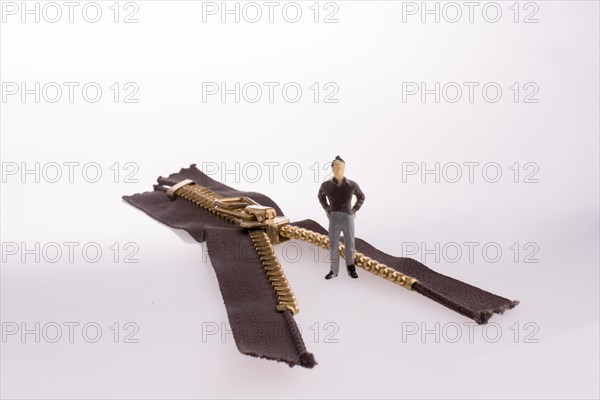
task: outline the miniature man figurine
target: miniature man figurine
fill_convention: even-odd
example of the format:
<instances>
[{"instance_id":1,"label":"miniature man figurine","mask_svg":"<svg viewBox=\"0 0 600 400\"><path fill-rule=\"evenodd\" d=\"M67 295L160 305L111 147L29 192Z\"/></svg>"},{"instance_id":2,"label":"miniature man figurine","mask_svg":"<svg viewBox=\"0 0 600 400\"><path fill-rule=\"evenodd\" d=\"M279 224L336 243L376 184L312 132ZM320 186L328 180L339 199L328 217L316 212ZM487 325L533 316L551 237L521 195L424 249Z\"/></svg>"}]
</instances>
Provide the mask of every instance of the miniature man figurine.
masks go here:
<instances>
[{"instance_id":1,"label":"miniature man figurine","mask_svg":"<svg viewBox=\"0 0 600 400\"><path fill-rule=\"evenodd\" d=\"M365 196L357 183L344 177L345 167L345 162L338 154L331 164L334 176L331 180L323 182L318 193L318 197L321 204L328 216L329 220L329 234L331 269L329 273L324 277L328 280L337 277L339 270L339 253L338 249L340 236L340 231L343 233L345 246L345 258L347 265L348 274L353 278L358 278L354 262L355 241L354 232L354 220L356 213L360 208L364 202ZM353 194L358 198L353 208L351 205Z\"/></svg>"}]
</instances>

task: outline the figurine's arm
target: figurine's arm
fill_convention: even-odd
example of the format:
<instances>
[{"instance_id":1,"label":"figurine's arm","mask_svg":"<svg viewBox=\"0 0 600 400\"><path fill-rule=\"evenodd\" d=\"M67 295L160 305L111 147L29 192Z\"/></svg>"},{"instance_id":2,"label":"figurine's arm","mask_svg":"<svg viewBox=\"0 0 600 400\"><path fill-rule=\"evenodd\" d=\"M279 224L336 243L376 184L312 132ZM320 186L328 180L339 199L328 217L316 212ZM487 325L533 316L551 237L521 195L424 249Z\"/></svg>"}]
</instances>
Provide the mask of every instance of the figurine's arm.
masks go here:
<instances>
[{"instance_id":1,"label":"figurine's arm","mask_svg":"<svg viewBox=\"0 0 600 400\"><path fill-rule=\"evenodd\" d=\"M355 214L361 207L364 202L365 198L364 194L357 183L353 183L355 184L355 191L354 193L357 198L357 200L355 204L352 209L353 213Z\"/></svg>"},{"instance_id":2,"label":"figurine's arm","mask_svg":"<svg viewBox=\"0 0 600 400\"><path fill-rule=\"evenodd\" d=\"M328 215L331 210L331 206L328 204L327 199L327 192L325 189L323 184L322 184L319 190L318 194L318 198L323 208L326 212Z\"/></svg>"}]
</instances>

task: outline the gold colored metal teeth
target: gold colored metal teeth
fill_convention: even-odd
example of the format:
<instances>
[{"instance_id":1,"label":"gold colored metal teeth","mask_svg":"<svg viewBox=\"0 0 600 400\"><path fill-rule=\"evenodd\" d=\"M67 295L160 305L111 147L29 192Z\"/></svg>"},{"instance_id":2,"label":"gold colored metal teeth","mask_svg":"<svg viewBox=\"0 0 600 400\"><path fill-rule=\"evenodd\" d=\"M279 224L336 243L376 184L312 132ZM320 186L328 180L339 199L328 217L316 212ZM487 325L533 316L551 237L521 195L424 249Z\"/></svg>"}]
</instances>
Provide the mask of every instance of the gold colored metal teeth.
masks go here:
<instances>
[{"instance_id":1,"label":"gold colored metal teeth","mask_svg":"<svg viewBox=\"0 0 600 400\"><path fill-rule=\"evenodd\" d=\"M355 252L353 263L357 266L364 269L389 281L410 290L417 279L404 274L384 264L370 258L359 252ZM316 232L289 224L279 228L279 234L284 237L288 238L301 240L324 249L329 249L329 240L328 236L320 234ZM341 256L344 256L345 248L344 244L339 244L338 250Z\"/></svg>"},{"instance_id":2,"label":"gold colored metal teeth","mask_svg":"<svg viewBox=\"0 0 600 400\"><path fill-rule=\"evenodd\" d=\"M196 184L192 185L187 185L180 188L175 192L175 194L199 206L229 222L234 222L234 218L230 215L220 212L215 209L214 201L223 197L222 196L211 190Z\"/></svg>"},{"instance_id":3,"label":"gold colored metal teeth","mask_svg":"<svg viewBox=\"0 0 600 400\"><path fill-rule=\"evenodd\" d=\"M215 200L222 198L219 194L197 184L183 186L176 190L174 194L188 200L227 221L235 224L235 217L217 210L214 204ZM267 234L261 230L254 230L249 233L260 260L272 284L278 278L284 275L280 265ZM354 265L410 290L417 280L366 256L359 252L355 252ZM303 228L288 224L279 228L279 233L281 237L297 239L324 249L329 249L329 240L328 236ZM299 311L294 299L293 303L281 300L277 307L278 311L289 310L295 314ZM345 246L339 243L338 250L340 255L344 257ZM279 299L283 294L280 289L274 287ZM288 284L287 289L291 292Z\"/></svg>"},{"instance_id":4,"label":"gold colored metal teeth","mask_svg":"<svg viewBox=\"0 0 600 400\"><path fill-rule=\"evenodd\" d=\"M277 302L276 311L290 311L293 315L297 314L299 310L296 299L294 295L287 279L284 274L268 236L263 230L251 230L249 235L265 271L271 285L277 297Z\"/></svg>"}]
</instances>

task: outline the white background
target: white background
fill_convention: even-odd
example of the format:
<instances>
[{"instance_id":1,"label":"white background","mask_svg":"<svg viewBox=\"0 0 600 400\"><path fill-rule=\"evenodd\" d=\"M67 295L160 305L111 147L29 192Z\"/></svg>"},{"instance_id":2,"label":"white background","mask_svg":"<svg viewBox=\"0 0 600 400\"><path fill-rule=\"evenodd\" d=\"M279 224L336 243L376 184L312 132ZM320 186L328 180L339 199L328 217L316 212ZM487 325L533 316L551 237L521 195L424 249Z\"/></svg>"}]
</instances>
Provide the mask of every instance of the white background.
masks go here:
<instances>
[{"instance_id":1,"label":"white background","mask_svg":"<svg viewBox=\"0 0 600 400\"><path fill-rule=\"evenodd\" d=\"M285 22L279 5L270 24L266 14L256 23L209 15L204 23L202 1L141 1L116 4L121 11L115 24L112 1L99 3L103 15L96 24L84 21L81 2L70 24L66 6L58 3L64 14L56 24L3 11L0 35L2 195L1 329L41 327L39 344L33 335L5 335L1 344L1 395L5 398L288 398L412 398L599 397L599 349L599 245L599 6L597 1L541 1L517 4L520 14L516 23L513 2L496 2L503 14L496 24L483 19L481 2L469 23L468 8L459 2L463 15L458 22L404 14L410 4L392 1L337 1L336 23L323 23L325 1L316 24L311 2L299 2L303 15L298 23ZM470 331L469 320L419 295L401 289L363 271L356 282L343 275L331 282L323 279L329 267L323 251L317 255L305 244L277 248L301 307L296 319L319 364L310 370L241 355L230 333L216 278L203 247L123 202L120 196L151 190L154 180L192 164L214 168L212 177L238 189L258 191L271 196L292 220L308 218L327 223L316 197L320 182L327 177L327 165L339 153L346 161L346 175L359 183L367 198L356 219L357 234L387 253L415 257L435 270L520 302L518 307ZM203 83L280 82L272 104L265 93L258 103L211 96L203 103ZM415 95L403 102L403 82L425 82L430 90L438 82L479 82L471 103L466 89L458 103ZM8 95L5 89L24 82L29 89L50 83L78 82L72 104L64 87L63 98L52 104L47 97ZM313 102L313 82L337 84L336 103ZM96 104L81 98L81 86L95 81L104 91ZM290 81L304 89L299 102L286 102L279 89ZM502 87L502 97L495 104L482 98L481 87L490 81ZM97 343L87 343L80 329L87 323L99 324L103 334ZM412 166L434 168L439 162L441 176L402 175ZM98 262L87 261L80 250L88 243L103 250ZM137 84L136 103L123 103L126 82ZM537 85L536 103L524 103L527 82ZM138 327L133 343L124 343L127 321ZM494 170L482 176L483 165L500 165L501 177L493 184ZM93 184L94 169L81 170L87 164L99 165L103 176ZM47 339L53 337L52 322L64 327L56 344ZM64 253L55 263L50 261L54 242ZM454 163L462 165L462 177L452 184ZM470 183L466 162L480 163ZM69 343L67 322L77 323L73 343ZM110 86L117 81L122 91L115 104ZM123 17L134 10L138 23L123 23ZM65 163L78 163L71 183ZM517 81L521 91L516 103L510 88ZM72 263L65 242L76 242ZM477 243L471 260L465 242ZM22 173L39 163L39 175ZM118 344L110 327L119 322ZM124 262L133 247L135 264ZM52 183L57 164L61 166L58 182ZM463 253L454 261L454 242ZM522 22L533 12L537 23ZM276 166L271 180L267 163ZM121 249L115 260L113 243ZM205 335L216 325L217 335ZM496 261L493 248L503 252Z\"/></svg>"}]
</instances>

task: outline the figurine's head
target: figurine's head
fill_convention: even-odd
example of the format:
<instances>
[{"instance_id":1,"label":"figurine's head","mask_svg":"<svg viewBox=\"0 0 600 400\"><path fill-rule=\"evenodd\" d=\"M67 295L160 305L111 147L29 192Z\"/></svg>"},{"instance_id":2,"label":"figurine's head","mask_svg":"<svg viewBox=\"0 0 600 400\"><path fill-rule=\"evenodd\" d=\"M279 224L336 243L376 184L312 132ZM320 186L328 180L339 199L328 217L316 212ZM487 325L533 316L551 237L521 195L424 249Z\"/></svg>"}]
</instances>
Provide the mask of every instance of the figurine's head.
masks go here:
<instances>
[{"instance_id":1,"label":"figurine's head","mask_svg":"<svg viewBox=\"0 0 600 400\"><path fill-rule=\"evenodd\" d=\"M345 162L338 154L335 159L332 161L331 165L333 173L337 181L339 182L343 179L345 171Z\"/></svg>"}]
</instances>

